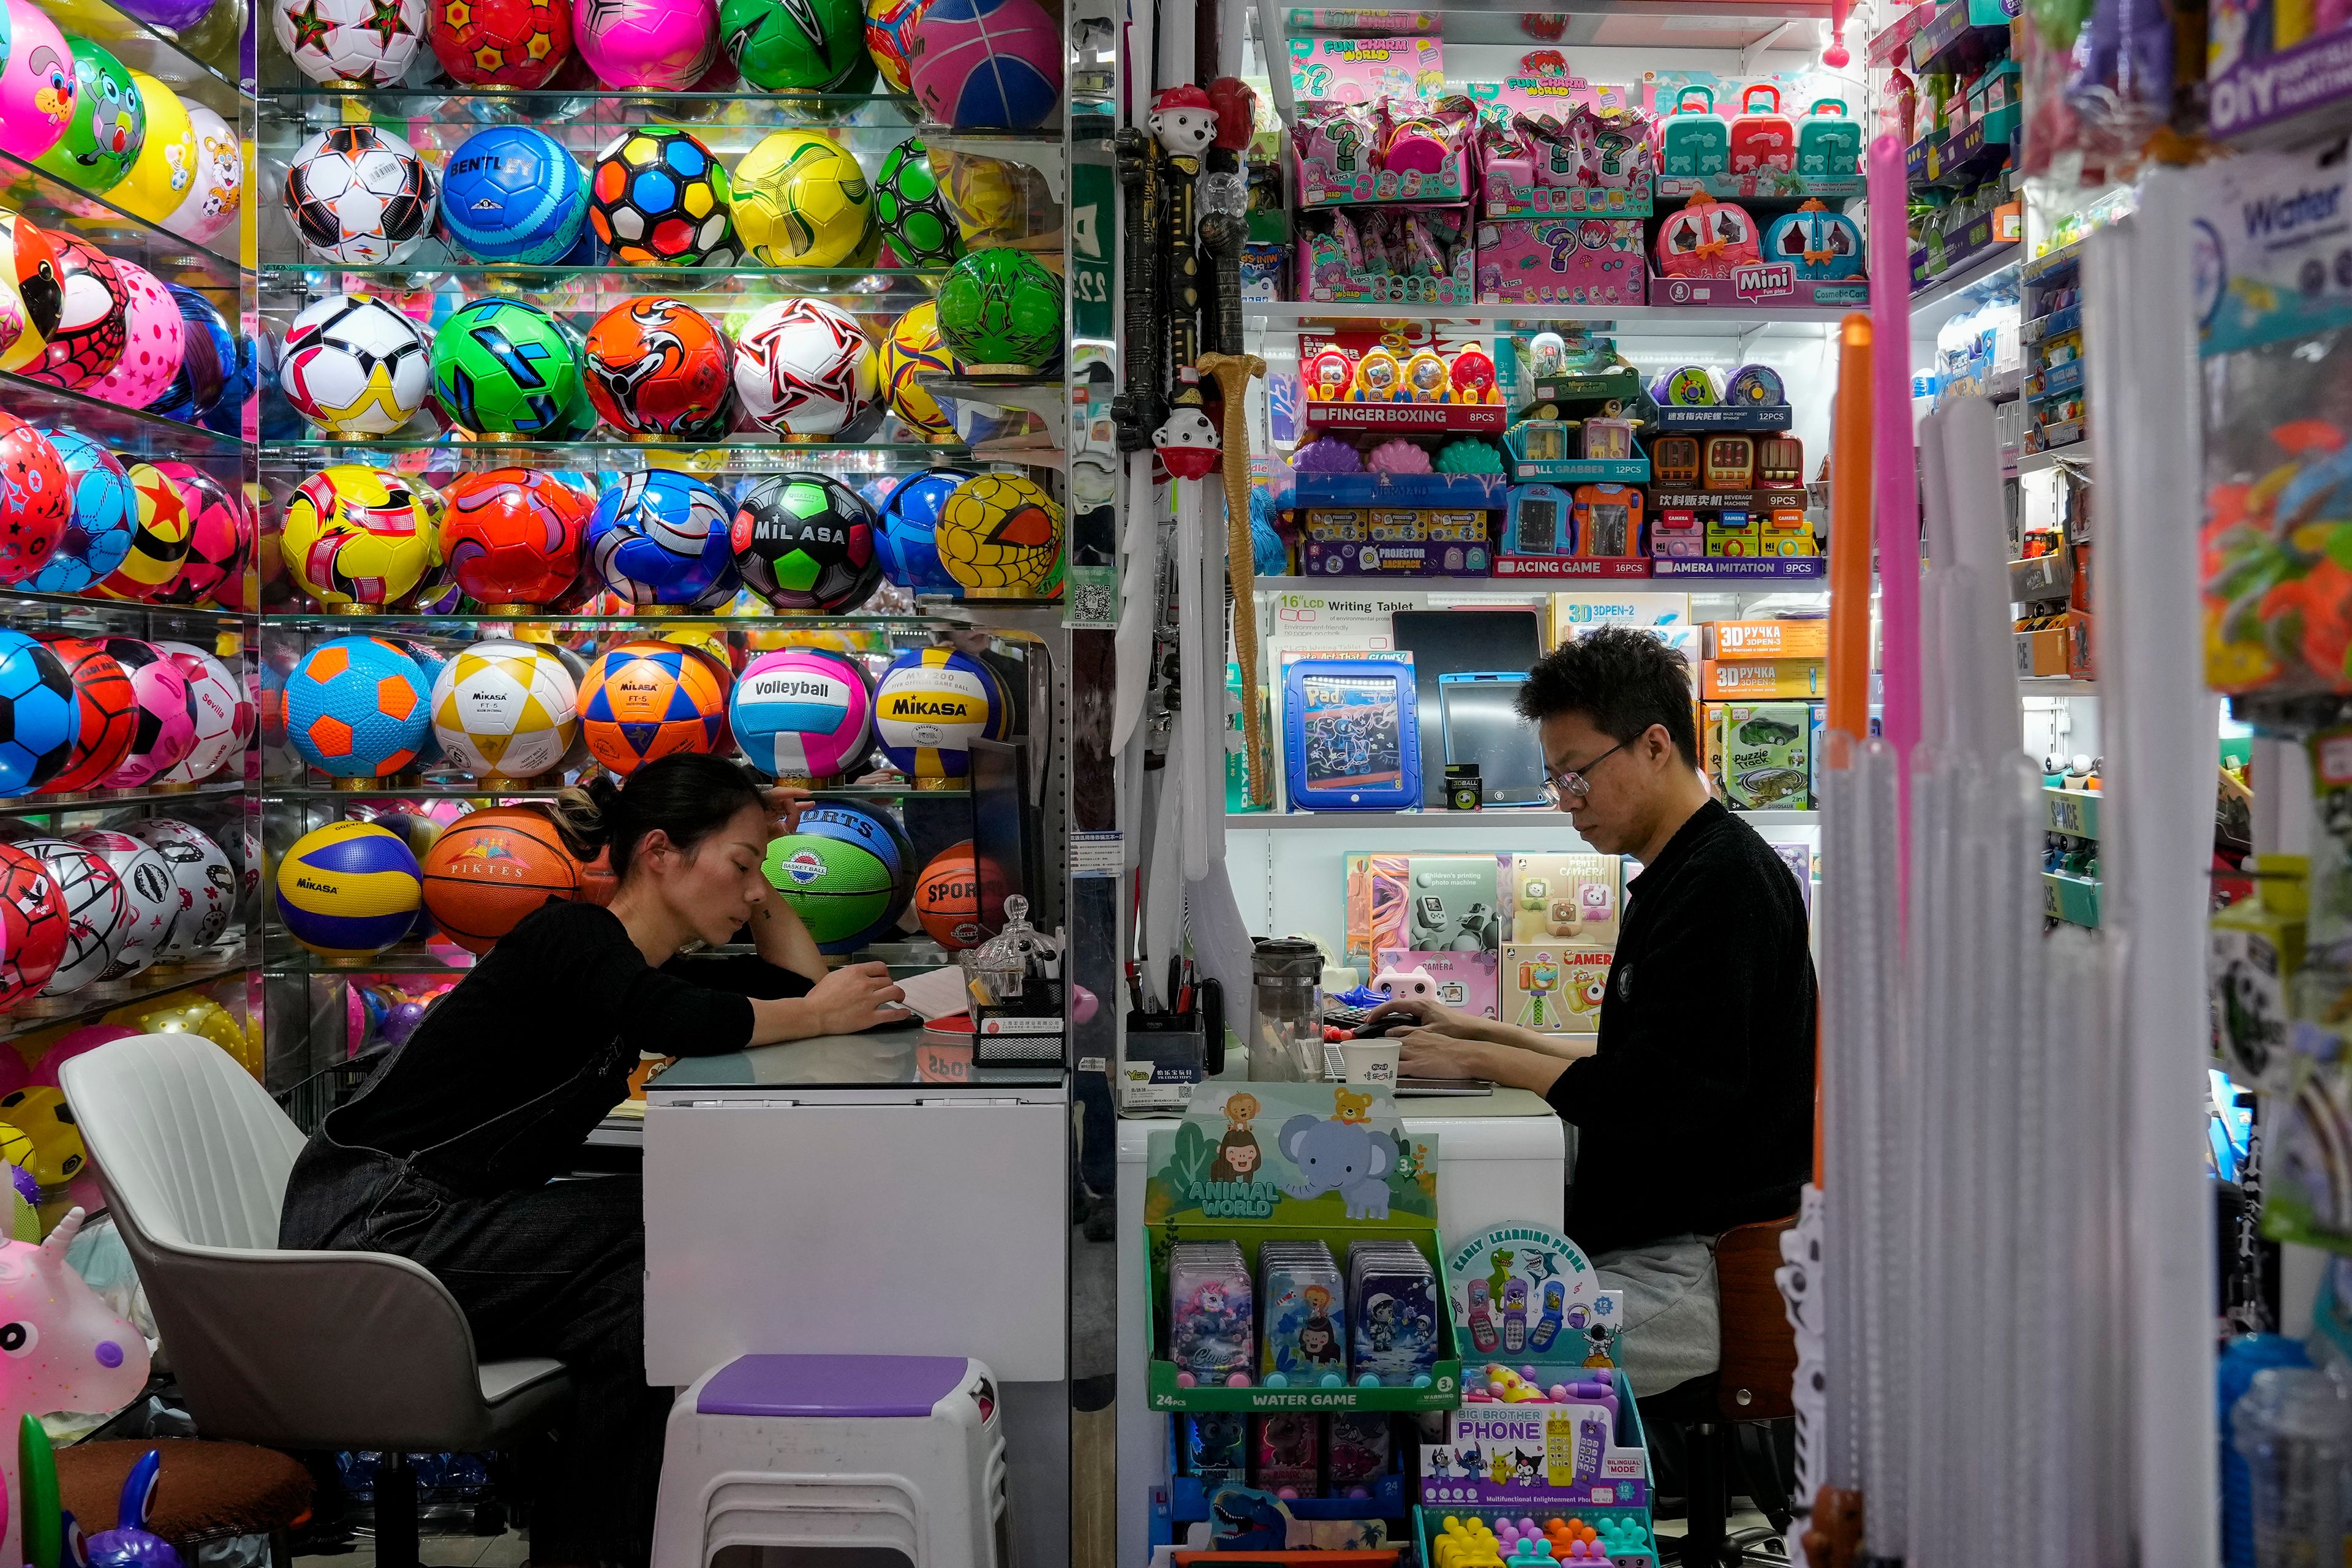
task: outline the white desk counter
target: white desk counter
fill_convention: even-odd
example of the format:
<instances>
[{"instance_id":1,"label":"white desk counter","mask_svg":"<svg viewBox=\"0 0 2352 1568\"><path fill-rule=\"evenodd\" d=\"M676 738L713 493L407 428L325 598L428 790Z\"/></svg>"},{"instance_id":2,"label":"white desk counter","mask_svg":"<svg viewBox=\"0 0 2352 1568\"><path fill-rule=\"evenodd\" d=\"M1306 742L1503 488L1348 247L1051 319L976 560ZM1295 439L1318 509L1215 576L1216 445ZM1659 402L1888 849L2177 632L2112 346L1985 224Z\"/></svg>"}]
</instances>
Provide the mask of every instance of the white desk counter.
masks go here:
<instances>
[{"instance_id":1,"label":"white desk counter","mask_svg":"<svg viewBox=\"0 0 2352 1568\"><path fill-rule=\"evenodd\" d=\"M1490 1097L1407 1100L1398 1102L1404 1128L1411 1136L1437 1136L1439 1234L1450 1241L1505 1222L1535 1223L1558 1228L1562 1224L1567 1147L1563 1122L1540 1098L1523 1090L1500 1088ZM1150 1134L1172 1120L1121 1120L1118 1147L1118 1563L1124 1568L1146 1562L1149 1517L1147 1489L1169 1474L1169 1415L1149 1410L1145 1394L1149 1349L1145 1342L1142 1300L1149 1280L1143 1240L1144 1164Z\"/></svg>"}]
</instances>

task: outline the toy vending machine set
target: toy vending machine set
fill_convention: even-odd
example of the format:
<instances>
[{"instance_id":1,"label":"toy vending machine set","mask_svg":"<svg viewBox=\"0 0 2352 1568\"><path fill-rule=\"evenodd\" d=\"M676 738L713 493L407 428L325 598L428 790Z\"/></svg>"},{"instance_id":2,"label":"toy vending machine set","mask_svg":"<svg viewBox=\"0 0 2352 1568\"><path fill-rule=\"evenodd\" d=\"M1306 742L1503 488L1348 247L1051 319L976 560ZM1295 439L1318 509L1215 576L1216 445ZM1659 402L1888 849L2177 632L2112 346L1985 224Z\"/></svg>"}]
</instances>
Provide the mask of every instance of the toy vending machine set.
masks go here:
<instances>
[{"instance_id":1,"label":"toy vending machine set","mask_svg":"<svg viewBox=\"0 0 2352 1568\"><path fill-rule=\"evenodd\" d=\"M1692 364L1667 370L1651 382L1643 412L1659 431L1652 437L1651 548L1654 575L1820 577L1826 566L1808 520L1802 443L1788 432L1794 417L1779 373L1763 364L1743 365L1723 379L1708 366Z\"/></svg>"},{"instance_id":2,"label":"toy vending machine set","mask_svg":"<svg viewBox=\"0 0 2352 1568\"><path fill-rule=\"evenodd\" d=\"M1648 503L1641 487L1651 478L1651 463L1636 437L1645 423L1635 412L1641 390L1638 374L1607 340L1580 341L1573 346L1557 332L1538 332L1514 350L1522 354L1521 404L1503 438L1513 479L1495 573L1497 577L1627 577L1649 575Z\"/></svg>"}]
</instances>

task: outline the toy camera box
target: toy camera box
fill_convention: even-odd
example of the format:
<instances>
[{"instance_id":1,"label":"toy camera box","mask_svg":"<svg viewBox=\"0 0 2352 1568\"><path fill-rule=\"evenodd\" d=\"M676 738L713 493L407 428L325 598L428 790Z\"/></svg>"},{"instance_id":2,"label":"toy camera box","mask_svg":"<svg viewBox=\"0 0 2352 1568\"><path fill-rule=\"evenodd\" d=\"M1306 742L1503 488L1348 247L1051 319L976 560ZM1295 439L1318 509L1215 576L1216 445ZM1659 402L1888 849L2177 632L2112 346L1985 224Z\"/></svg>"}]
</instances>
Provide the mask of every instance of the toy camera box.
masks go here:
<instances>
[{"instance_id":1,"label":"toy camera box","mask_svg":"<svg viewBox=\"0 0 2352 1568\"><path fill-rule=\"evenodd\" d=\"M1612 954L1607 951L1590 951L1550 942L1528 943L1509 942L1502 947L1500 968L1500 1020L1549 1035L1597 1033Z\"/></svg>"},{"instance_id":2,"label":"toy camera box","mask_svg":"<svg viewBox=\"0 0 2352 1568\"><path fill-rule=\"evenodd\" d=\"M1810 741L1812 720L1808 703L1798 703L1727 704L1721 710L1719 752L1722 783L1728 804L1741 809L1805 809L1811 799Z\"/></svg>"},{"instance_id":3,"label":"toy camera box","mask_svg":"<svg viewBox=\"0 0 2352 1568\"><path fill-rule=\"evenodd\" d=\"M1394 970L1408 973L1418 970L1426 973L1435 986L1437 1000L1447 1007L1491 1020L1497 1016L1498 955L1494 952L1421 951L1389 949L1377 953L1375 973Z\"/></svg>"},{"instance_id":4,"label":"toy camera box","mask_svg":"<svg viewBox=\"0 0 2352 1568\"><path fill-rule=\"evenodd\" d=\"M1643 248L1643 223L1637 218L1555 217L1484 221L1475 226L1476 302L1642 305L1646 300L1646 268Z\"/></svg>"},{"instance_id":5,"label":"toy camera box","mask_svg":"<svg viewBox=\"0 0 2352 1568\"><path fill-rule=\"evenodd\" d=\"M1518 942L1570 942L1588 947L1614 947L1622 914L1620 858L1609 855L1577 853L1573 854L1517 854L1510 857L1506 886L1511 905L1510 940Z\"/></svg>"}]
</instances>

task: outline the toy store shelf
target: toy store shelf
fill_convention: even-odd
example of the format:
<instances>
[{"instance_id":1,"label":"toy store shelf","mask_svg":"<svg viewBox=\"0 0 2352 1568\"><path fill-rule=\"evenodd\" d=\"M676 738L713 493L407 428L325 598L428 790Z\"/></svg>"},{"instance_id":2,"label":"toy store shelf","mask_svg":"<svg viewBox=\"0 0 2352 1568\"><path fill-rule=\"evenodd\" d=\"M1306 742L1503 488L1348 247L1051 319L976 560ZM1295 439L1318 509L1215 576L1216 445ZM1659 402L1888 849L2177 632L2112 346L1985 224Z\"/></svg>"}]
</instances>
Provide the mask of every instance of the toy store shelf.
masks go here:
<instances>
[{"instance_id":1,"label":"toy store shelf","mask_svg":"<svg viewBox=\"0 0 2352 1568\"><path fill-rule=\"evenodd\" d=\"M313 130L355 115L383 122L408 121L470 130L501 122L536 123L568 144L579 145L568 129L615 131L654 121L681 124L696 131L741 129L757 137L782 125L805 124L836 132L875 133L895 141L919 135L929 146L946 135L977 142L1058 144L1058 133L973 131L952 132L921 123L911 101L881 91L866 94L770 93L732 84L726 90L659 92L604 87L485 89L441 80L369 89L329 88L298 76L276 47L264 45L264 64L272 68L261 86L262 142L288 140L296 121Z\"/></svg>"},{"instance_id":2,"label":"toy store shelf","mask_svg":"<svg viewBox=\"0 0 2352 1568\"><path fill-rule=\"evenodd\" d=\"M1657 409L1654 422L1656 430L1663 433L1777 432L1793 427L1793 406L1783 404L1773 406L1746 407L1728 405L1700 407L1662 406Z\"/></svg>"},{"instance_id":3,"label":"toy store shelf","mask_svg":"<svg viewBox=\"0 0 2352 1568\"><path fill-rule=\"evenodd\" d=\"M925 459L956 460L969 457L969 448L960 444L803 442L743 435L720 440L667 440L605 437L579 440L474 441L400 437L374 440L319 438L263 442L258 458L263 470L307 474L330 464L355 463L398 468L404 471L500 468L520 464L631 471L649 468L680 468L700 476L763 474L814 467L832 473L853 469L876 474L926 466ZM422 458L386 462L392 454L422 454Z\"/></svg>"},{"instance_id":4,"label":"toy store shelf","mask_svg":"<svg viewBox=\"0 0 2352 1568\"><path fill-rule=\"evenodd\" d=\"M1343 403L1309 400L1303 405L1306 426L1314 431L1498 435L1506 428L1507 414L1501 404L1371 403Z\"/></svg>"},{"instance_id":5,"label":"toy store shelf","mask_svg":"<svg viewBox=\"0 0 2352 1568\"><path fill-rule=\"evenodd\" d=\"M2343 133L2346 100L2352 95L2352 30L2325 31L2284 51L2239 64L2209 82L2210 134L2241 148L2284 147Z\"/></svg>"},{"instance_id":6,"label":"toy store shelf","mask_svg":"<svg viewBox=\"0 0 2352 1568\"><path fill-rule=\"evenodd\" d=\"M1819 555L1792 557L1658 559L1652 563L1652 577L1683 582L1732 582L1746 579L1824 580L1827 574L1827 558Z\"/></svg>"},{"instance_id":7,"label":"toy store shelf","mask_svg":"<svg viewBox=\"0 0 2352 1568\"><path fill-rule=\"evenodd\" d=\"M1248 321L1277 330L1321 323L1373 321L1453 322L1506 327L1580 322L1603 329L1614 328L1617 335L1733 334L1780 324L1832 324L1861 306L1605 306L1507 304L1440 305L1394 302L1322 303L1245 301L1241 308Z\"/></svg>"},{"instance_id":8,"label":"toy store shelf","mask_svg":"<svg viewBox=\"0 0 2352 1568\"><path fill-rule=\"evenodd\" d=\"M954 625L1001 632L1010 632L1042 639L1058 637L1065 629L1066 607L1062 600L1002 599L950 600L918 597L918 610L933 618L929 624Z\"/></svg>"},{"instance_id":9,"label":"toy store shelf","mask_svg":"<svg viewBox=\"0 0 2352 1568\"><path fill-rule=\"evenodd\" d=\"M240 632L252 619L223 608L156 605L139 601L101 599L77 595L37 593L21 589L0 588L0 617L16 629L32 632L87 630L119 636L125 617L136 617L162 634L195 641Z\"/></svg>"},{"instance_id":10,"label":"toy store shelf","mask_svg":"<svg viewBox=\"0 0 2352 1568\"><path fill-rule=\"evenodd\" d=\"M448 799L512 801L551 801L564 793L554 786L495 784L480 780L428 779L404 787L396 784L346 790L311 783L295 784L265 782L257 791L261 799L274 801L346 801ZM914 798L937 799L969 797L969 785L927 790L904 783L892 784L861 784L814 789L805 793L823 799L891 801ZM0 802L0 814L21 814L37 807L16 808ZM167 802L187 796L164 795L153 798ZM217 793L236 794L243 785L231 785Z\"/></svg>"},{"instance_id":11,"label":"toy store shelf","mask_svg":"<svg viewBox=\"0 0 2352 1568\"><path fill-rule=\"evenodd\" d=\"M1508 481L1501 475L1398 474L1364 472L1332 474L1307 472L1295 474L1296 506L1393 506L1502 508L1507 500Z\"/></svg>"},{"instance_id":12,"label":"toy store shelf","mask_svg":"<svg viewBox=\"0 0 2352 1568\"><path fill-rule=\"evenodd\" d=\"M971 401L1033 413L1044 420L1057 440L1066 439L1070 392L1061 374L991 375L967 374L950 378L920 374L918 383L936 397Z\"/></svg>"},{"instance_id":13,"label":"toy store shelf","mask_svg":"<svg viewBox=\"0 0 2352 1568\"><path fill-rule=\"evenodd\" d=\"M655 291L698 307L723 308L751 294L764 298L782 292L847 300L850 309L897 309L912 300L928 299L946 272L940 268L566 266L541 267L412 258L399 265L352 267L314 261L266 263L259 268L264 288L272 291L299 287L307 297L393 286L397 290L429 289L445 279L461 286L467 296L515 293L530 295L551 310L601 309L608 301Z\"/></svg>"},{"instance_id":14,"label":"toy store shelf","mask_svg":"<svg viewBox=\"0 0 2352 1568\"><path fill-rule=\"evenodd\" d=\"M1370 826L1376 829L1427 828L1486 829L1524 824L1542 830L1574 833L1572 816L1567 812L1540 808L1486 807L1472 813L1437 809L1380 811L1282 812L1228 813L1224 819L1227 831L1361 831ZM1820 813L1810 810L1739 811L1741 819L1755 827L1817 826Z\"/></svg>"},{"instance_id":15,"label":"toy store shelf","mask_svg":"<svg viewBox=\"0 0 2352 1568\"><path fill-rule=\"evenodd\" d=\"M2059 447L2021 454L2013 470L2020 475L2055 468L2063 466L2088 466L2091 462L2091 450L2087 442L2079 440Z\"/></svg>"},{"instance_id":16,"label":"toy store shelf","mask_svg":"<svg viewBox=\"0 0 2352 1568\"><path fill-rule=\"evenodd\" d=\"M1914 290L1911 304L1914 337L1931 336L1949 318L2005 286L2014 289L2022 246L2019 241L2000 244L1945 271Z\"/></svg>"},{"instance_id":17,"label":"toy store shelf","mask_svg":"<svg viewBox=\"0 0 2352 1568\"><path fill-rule=\"evenodd\" d=\"M1866 183L1860 174L1842 178L1801 176L1791 173L1767 172L1752 174L1723 174L1706 175L1655 175L1656 196L1662 211L1667 203L1682 201L1699 192L1718 199L1747 201L1800 201L1815 198L1830 205L1864 195Z\"/></svg>"},{"instance_id":18,"label":"toy store shelf","mask_svg":"<svg viewBox=\"0 0 2352 1568\"><path fill-rule=\"evenodd\" d=\"M0 203L45 229L82 238L110 257L139 264L162 282L182 284L211 296L226 315L235 317L243 269L234 258L188 241L99 195L84 191L12 154L0 153ZM235 244L236 231L233 226L215 243Z\"/></svg>"},{"instance_id":19,"label":"toy store shelf","mask_svg":"<svg viewBox=\"0 0 2352 1568\"><path fill-rule=\"evenodd\" d=\"M2048 918L2070 924L2095 928L2100 924L2100 880L2063 872L2043 872L2044 912Z\"/></svg>"},{"instance_id":20,"label":"toy store shelf","mask_svg":"<svg viewBox=\"0 0 2352 1568\"><path fill-rule=\"evenodd\" d=\"M2047 814L2046 830L2062 835L2095 839L2099 837L2100 792L2044 787L2043 795Z\"/></svg>"},{"instance_id":21,"label":"toy store shelf","mask_svg":"<svg viewBox=\"0 0 2352 1568\"><path fill-rule=\"evenodd\" d=\"M2006 29L2018 7L2005 0L1988 5L1987 0L1947 0L1925 14L1914 11L1872 38L1867 56L1874 63L1892 65L1906 59L1914 75L1933 72L1944 64L1942 57L1962 46L1983 47Z\"/></svg>"},{"instance_id":22,"label":"toy store shelf","mask_svg":"<svg viewBox=\"0 0 2352 1568\"><path fill-rule=\"evenodd\" d=\"M2025 263L2021 271L2021 281L2028 286L2041 286L2073 269L2080 263L2084 251L2084 240L2079 239Z\"/></svg>"},{"instance_id":23,"label":"toy store shelf","mask_svg":"<svg viewBox=\"0 0 2352 1568\"><path fill-rule=\"evenodd\" d=\"M1406 1477L1393 1472L1375 1480L1365 1497L1284 1498L1283 1505L1295 1519L1335 1521L1405 1518L1412 1506L1406 1498ZM1213 1488L1203 1484L1199 1477L1181 1474L1172 1478L1169 1488L1155 1493L1154 1509L1177 1524L1210 1520Z\"/></svg>"},{"instance_id":24,"label":"toy store shelf","mask_svg":"<svg viewBox=\"0 0 2352 1568\"><path fill-rule=\"evenodd\" d=\"M170 458L196 461L242 457L247 448L236 436L120 405L78 392L70 392L14 374L0 373L0 408L42 428L68 426L104 442L120 458Z\"/></svg>"},{"instance_id":25,"label":"toy store shelf","mask_svg":"<svg viewBox=\"0 0 2352 1568\"><path fill-rule=\"evenodd\" d=\"M69 812L94 811L153 805L171 805L238 797L245 788L241 776L237 779L215 781L175 788L150 787L138 789L82 791L53 795L32 795L0 799L0 817L18 817Z\"/></svg>"},{"instance_id":26,"label":"toy store shelf","mask_svg":"<svg viewBox=\"0 0 2352 1568\"><path fill-rule=\"evenodd\" d=\"M2058 676L2038 677L2019 677L2019 687L2021 695L2028 697L2063 698L2096 696L2099 689L2094 680Z\"/></svg>"},{"instance_id":27,"label":"toy store shelf","mask_svg":"<svg viewBox=\"0 0 2352 1568\"><path fill-rule=\"evenodd\" d=\"M789 614L731 616L642 606L624 615L590 616L544 611L430 615L405 610L368 616L301 609L274 613L258 617L265 630L288 629L337 635L363 633L371 635L472 637L483 626L529 626L535 632L554 633L656 626L664 630L741 628L747 630L843 627L915 637L963 621L937 614L839 616Z\"/></svg>"},{"instance_id":28,"label":"toy store shelf","mask_svg":"<svg viewBox=\"0 0 2352 1568\"><path fill-rule=\"evenodd\" d=\"M2009 154L2018 129L2020 107L2013 105L1990 113L1952 136L1932 136L1914 144L1906 153L1906 175L1913 185L1962 187L1991 171Z\"/></svg>"},{"instance_id":29,"label":"toy store shelf","mask_svg":"<svg viewBox=\"0 0 2352 1568\"><path fill-rule=\"evenodd\" d=\"M447 957L415 942L404 942L373 954L345 959L331 959L295 944L282 930L271 929L261 963L256 966L266 975L322 975L397 973L432 974L461 973L473 967L473 956L452 947Z\"/></svg>"},{"instance_id":30,"label":"toy store shelf","mask_svg":"<svg viewBox=\"0 0 2352 1568\"><path fill-rule=\"evenodd\" d=\"M130 68L157 78L184 99L193 99L219 113L233 128L239 123L239 109L246 97L236 79L238 42L236 34L220 26L233 8L219 7L195 29L211 47L201 53L166 31L131 16L104 0L47 0L44 8L62 30L100 43ZM214 55L228 68L225 72L202 56Z\"/></svg>"},{"instance_id":31,"label":"toy store shelf","mask_svg":"<svg viewBox=\"0 0 2352 1568\"><path fill-rule=\"evenodd\" d=\"M111 1011L145 999L204 984L246 972L249 967L242 945L226 952L215 950L199 961L156 964L128 979L88 986L58 998L24 1004L0 1019L0 1040L8 1040Z\"/></svg>"}]
</instances>

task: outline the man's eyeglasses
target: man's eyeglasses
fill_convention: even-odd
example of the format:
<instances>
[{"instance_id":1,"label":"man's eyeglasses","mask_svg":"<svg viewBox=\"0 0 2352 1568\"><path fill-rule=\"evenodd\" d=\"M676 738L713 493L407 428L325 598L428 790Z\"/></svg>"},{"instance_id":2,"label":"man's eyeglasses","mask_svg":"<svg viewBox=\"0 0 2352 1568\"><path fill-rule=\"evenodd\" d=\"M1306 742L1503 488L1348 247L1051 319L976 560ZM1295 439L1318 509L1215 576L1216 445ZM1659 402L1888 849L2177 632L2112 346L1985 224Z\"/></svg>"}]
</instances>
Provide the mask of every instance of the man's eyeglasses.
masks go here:
<instances>
[{"instance_id":1,"label":"man's eyeglasses","mask_svg":"<svg viewBox=\"0 0 2352 1568\"><path fill-rule=\"evenodd\" d=\"M1624 742L1621 742L1577 768L1553 772L1548 769L1545 783L1548 795L1554 808L1566 809L1590 796L1591 787L1587 776L1599 763L1623 749Z\"/></svg>"}]
</instances>

